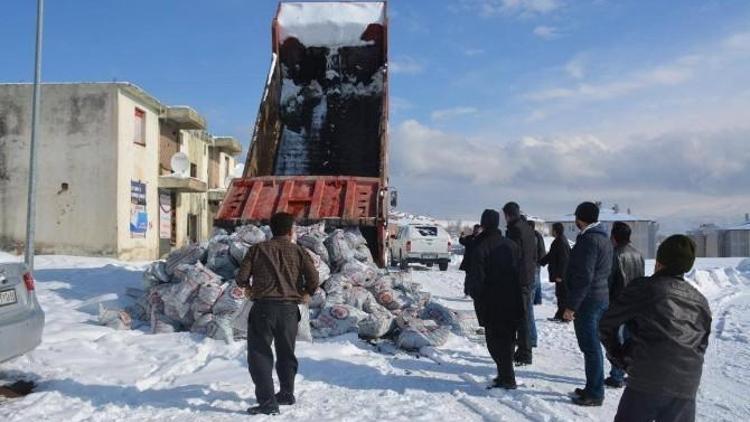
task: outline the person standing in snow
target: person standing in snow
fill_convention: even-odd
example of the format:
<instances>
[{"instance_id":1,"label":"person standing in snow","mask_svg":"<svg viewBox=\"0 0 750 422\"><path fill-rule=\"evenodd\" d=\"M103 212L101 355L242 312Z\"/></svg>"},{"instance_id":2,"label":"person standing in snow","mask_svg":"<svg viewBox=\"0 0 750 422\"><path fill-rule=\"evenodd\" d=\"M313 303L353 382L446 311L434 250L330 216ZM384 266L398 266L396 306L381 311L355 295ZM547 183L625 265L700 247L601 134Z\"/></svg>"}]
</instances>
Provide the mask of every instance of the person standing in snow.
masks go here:
<instances>
[{"instance_id":1,"label":"person standing in snow","mask_svg":"<svg viewBox=\"0 0 750 422\"><path fill-rule=\"evenodd\" d=\"M472 287L471 291L481 323L485 328L486 343L491 356L496 364L498 374L488 388L517 389L513 364L516 332L520 323L524 318L524 302L520 280L521 252L517 244L502 236L499 226L500 214L494 210L485 210L481 218L482 232L475 241L474 249L469 259L468 281Z\"/></svg>"},{"instance_id":2,"label":"person standing in snow","mask_svg":"<svg viewBox=\"0 0 750 422\"><path fill-rule=\"evenodd\" d=\"M552 232L554 239L550 247L550 251L540 260L540 265L544 266L548 266L549 281L555 284L555 292L557 303L557 310L553 318L550 318L551 321L560 322L568 322L563 319L563 314L565 309L565 303L567 292L564 281L566 270L571 249L567 238L564 233L564 226L560 223L554 223L552 227Z\"/></svg>"},{"instance_id":3,"label":"person standing in snow","mask_svg":"<svg viewBox=\"0 0 750 422\"><path fill-rule=\"evenodd\" d=\"M598 221L599 207L590 201L579 204L575 212L575 224L581 231L571 252L564 281L568 292L563 318L568 321L573 321L579 348L584 355L586 382L585 389L576 389L572 399L575 404L586 406L601 406L604 398L604 380L603 355L598 333L599 322L608 306L608 281L612 268L613 251L608 233Z\"/></svg>"},{"instance_id":4,"label":"person standing in snow","mask_svg":"<svg viewBox=\"0 0 750 422\"><path fill-rule=\"evenodd\" d=\"M524 307L525 318L519 325L517 333L518 348L514 356L515 363L520 366L532 364L532 348L536 346L536 330L533 309L533 301L535 273L537 266L537 255L536 236L521 214L519 205L514 202L508 202L503 208L507 227L506 236L518 244L521 250L522 263L520 274L520 278L525 306Z\"/></svg>"},{"instance_id":5,"label":"person standing in snow","mask_svg":"<svg viewBox=\"0 0 750 422\"><path fill-rule=\"evenodd\" d=\"M254 302L249 314L247 338L249 371L255 387L257 405L248 409L249 414L279 414L279 405L291 405L295 403L294 382L298 367L298 362L294 354L298 323L301 317L298 304L307 301L319 286L319 276L312 259L302 246L292 243L294 217L287 213L276 213L271 219L270 224L273 238L251 247L242 262L236 280L239 286L249 289L249 297ZM272 376L274 364L274 355L271 347L272 341L276 352L276 368L281 390L275 394Z\"/></svg>"},{"instance_id":6,"label":"person standing in snow","mask_svg":"<svg viewBox=\"0 0 750 422\"><path fill-rule=\"evenodd\" d=\"M684 273L690 271L695 260L695 243L685 235L675 235L666 239L658 248L654 276L632 280L616 298L600 322L599 331L609 359L628 374L627 385L621 398L615 418L615 422L638 421L671 421L690 422L695 420L696 394L701 380L704 357L708 344L712 320L710 307L705 297L684 278ZM628 329L629 335L624 344L620 341L619 332L623 323Z\"/></svg>"},{"instance_id":7,"label":"person standing in snow","mask_svg":"<svg viewBox=\"0 0 750 422\"><path fill-rule=\"evenodd\" d=\"M537 262L535 276L535 285L534 290L533 305L542 305L541 265L539 262L546 254L546 250L543 235L535 229L535 222L529 220L528 223L535 235L536 239L536 252Z\"/></svg>"},{"instance_id":8,"label":"person standing in snow","mask_svg":"<svg viewBox=\"0 0 750 422\"><path fill-rule=\"evenodd\" d=\"M473 250L473 244L476 239L479 235L481 233L482 229L480 224L474 225L472 233L468 235L463 235L459 237L459 242L464 248L464 255L461 263L459 269L460 270L467 272L468 266L468 258L471 254ZM464 288L464 295L470 296L468 289L467 278L468 280L468 272L465 279Z\"/></svg>"},{"instance_id":9,"label":"person standing in snow","mask_svg":"<svg viewBox=\"0 0 750 422\"><path fill-rule=\"evenodd\" d=\"M645 263L642 254L630 243L631 231L630 226L623 222L618 221L612 224L611 234L611 238L614 248L613 268L609 280L609 304L614 303L617 298L630 281L645 276ZM624 371L615 365L612 365L610 375L605 381L605 385L614 388L622 388L624 385ZM620 331L620 340L623 344L628 335L626 327L622 327Z\"/></svg>"}]
</instances>

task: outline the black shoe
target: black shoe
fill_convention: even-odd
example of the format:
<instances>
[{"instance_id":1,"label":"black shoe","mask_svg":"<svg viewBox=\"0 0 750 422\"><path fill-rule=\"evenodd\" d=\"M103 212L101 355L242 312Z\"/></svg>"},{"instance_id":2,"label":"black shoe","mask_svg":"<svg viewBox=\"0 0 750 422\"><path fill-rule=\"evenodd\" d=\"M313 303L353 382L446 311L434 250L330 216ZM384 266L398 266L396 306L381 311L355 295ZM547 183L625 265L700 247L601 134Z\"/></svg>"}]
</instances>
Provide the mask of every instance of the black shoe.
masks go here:
<instances>
[{"instance_id":1,"label":"black shoe","mask_svg":"<svg viewBox=\"0 0 750 422\"><path fill-rule=\"evenodd\" d=\"M582 406L590 407L601 406L603 402L603 399L597 399L589 397L584 393L583 395L572 398L572 402L577 405Z\"/></svg>"},{"instance_id":2,"label":"black shoe","mask_svg":"<svg viewBox=\"0 0 750 422\"><path fill-rule=\"evenodd\" d=\"M527 366L532 364L532 360L530 359L526 360L526 359L522 360L518 360L514 361L514 364L516 367Z\"/></svg>"},{"instance_id":3,"label":"black shoe","mask_svg":"<svg viewBox=\"0 0 750 422\"><path fill-rule=\"evenodd\" d=\"M581 397L585 396L585 390L580 388L576 388L573 393L573 396L577 397Z\"/></svg>"},{"instance_id":4,"label":"black shoe","mask_svg":"<svg viewBox=\"0 0 750 422\"><path fill-rule=\"evenodd\" d=\"M281 413L277 404L276 406L267 404L265 405L260 405L248 408L247 413L251 415L277 415Z\"/></svg>"},{"instance_id":5,"label":"black shoe","mask_svg":"<svg viewBox=\"0 0 750 422\"><path fill-rule=\"evenodd\" d=\"M497 388L501 388L507 390L513 390L517 389L517 385L515 381L502 381L498 378L494 378L492 383L488 386L486 387L488 390Z\"/></svg>"},{"instance_id":6,"label":"black shoe","mask_svg":"<svg viewBox=\"0 0 750 422\"><path fill-rule=\"evenodd\" d=\"M607 387L619 389L624 387L624 381L617 380L612 377L609 377L604 380L604 383Z\"/></svg>"},{"instance_id":7,"label":"black shoe","mask_svg":"<svg viewBox=\"0 0 750 422\"><path fill-rule=\"evenodd\" d=\"M291 393L284 392L280 392L275 395L277 403L280 405L294 405L296 402L295 396Z\"/></svg>"}]
</instances>

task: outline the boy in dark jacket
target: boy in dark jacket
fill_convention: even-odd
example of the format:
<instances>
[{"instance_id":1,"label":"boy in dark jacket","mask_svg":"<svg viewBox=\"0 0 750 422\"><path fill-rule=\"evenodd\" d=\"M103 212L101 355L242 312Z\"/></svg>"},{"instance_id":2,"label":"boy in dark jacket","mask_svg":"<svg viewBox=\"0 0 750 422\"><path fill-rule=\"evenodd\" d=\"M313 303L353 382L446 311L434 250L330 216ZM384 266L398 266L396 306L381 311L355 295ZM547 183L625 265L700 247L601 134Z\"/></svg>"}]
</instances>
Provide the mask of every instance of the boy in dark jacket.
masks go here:
<instances>
[{"instance_id":1,"label":"boy in dark jacket","mask_svg":"<svg viewBox=\"0 0 750 422\"><path fill-rule=\"evenodd\" d=\"M516 330L520 322L524 317L524 305L520 280L521 251L515 243L504 237L499 229L499 212L492 210L485 210L482 216L481 223L483 230L475 241L467 273L477 307L477 312L485 328L486 343L491 356L496 363L498 375L489 388L516 389L516 384L513 363Z\"/></svg>"},{"instance_id":2,"label":"boy in dark jacket","mask_svg":"<svg viewBox=\"0 0 750 422\"><path fill-rule=\"evenodd\" d=\"M541 265L539 262L546 254L546 248L543 235L538 231L536 230L534 221L528 220L527 222L534 233L536 240L536 258L537 262L535 274L535 282L533 300L533 305L541 305L542 303L541 269Z\"/></svg>"},{"instance_id":3,"label":"boy in dark jacket","mask_svg":"<svg viewBox=\"0 0 750 422\"><path fill-rule=\"evenodd\" d=\"M568 294L563 319L573 321L579 347L584 356L586 381L585 389L577 389L572 400L576 404L584 406L601 406L604 398L604 384L603 355L598 334L599 321L608 306L608 279L612 269L613 252L608 233L598 221L599 207L590 201L579 204L575 212L576 224L581 231L570 254L565 281Z\"/></svg>"},{"instance_id":4,"label":"boy in dark jacket","mask_svg":"<svg viewBox=\"0 0 750 422\"><path fill-rule=\"evenodd\" d=\"M565 309L565 303L567 292L565 286L564 279L571 250L569 242L564 233L564 226L560 223L554 223L552 227L552 232L554 239L550 247L550 251L540 260L540 265L544 266L548 266L549 281L555 284L555 293L557 301L557 310L553 318L550 318L551 321L560 322L568 322L563 319L563 314Z\"/></svg>"},{"instance_id":5,"label":"boy in dark jacket","mask_svg":"<svg viewBox=\"0 0 750 422\"><path fill-rule=\"evenodd\" d=\"M614 247L613 268L609 280L609 301L611 305L630 281L645 276L645 263L643 257L639 251L633 247L630 240L631 234L631 229L626 223L619 221L612 224L611 237ZM614 388L622 388L624 385L624 378L625 374L623 370L612 364L610 375L605 381L605 385ZM623 344L628 335L626 327L622 327L620 331L620 338Z\"/></svg>"},{"instance_id":6,"label":"boy in dark jacket","mask_svg":"<svg viewBox=\"0 0 750 422\"><path fill-rule=\"evenodd\" d=\"M629 283L615 301L600 322L600 335L610 360L628 373L627 386L621 398L615 421L693 421L695 417L695 398L700 382L705 352L707 348L712 319L708 302L700 292L684 280L683 275L692 268L695 258L695 245L691 239L682 235L668 237L658 248L655 274L650 277L637 279ZM623 345L618 338L619 326L624 325L628 328L629 337Z\"/></svg>"}]
</instances>

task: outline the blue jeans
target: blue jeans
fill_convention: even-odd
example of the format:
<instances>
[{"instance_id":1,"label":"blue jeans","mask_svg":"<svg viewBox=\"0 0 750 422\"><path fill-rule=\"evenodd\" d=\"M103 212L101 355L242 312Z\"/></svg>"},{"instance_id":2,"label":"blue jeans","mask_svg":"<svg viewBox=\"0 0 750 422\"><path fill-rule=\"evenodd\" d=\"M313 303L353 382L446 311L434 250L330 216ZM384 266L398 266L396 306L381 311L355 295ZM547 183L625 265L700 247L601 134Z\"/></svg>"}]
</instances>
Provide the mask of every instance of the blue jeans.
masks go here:
<instances>
[{"instance_id":1,"label":"blue jeans","mask_svg":"<svg viewBox=\"0 0 750 422\"><path fill-rule=\"evenodd\" d=\"M535 287L533 305L542 305L542 294L541 273L541 269L537 268L535 275Z\"/></svg>"},{"instance_id":2,"label":"blue jeans","mask_svg":"<svg viewBox=\"0 0 750 422\"><path fill-rule=\"evenodd\" d=\"M604 381L603 354L598 333L598 326L601 318L608 307L608 300L585 300L580 306L575 315L574 324L575 331L579 347L584 356L586 381L585 392L587 396L596 399L604 399Z\"/></svg>"},{"instance_id":3,"label":"blue jeans","mask_svg":"<svg viewBox=\"0 0 750 422\"><path fill-rule=\"evenodd\" d=\"M610 376L614 381L624 382L625 374L624 370L618 368L613 365L610 372ZM624 344L626 340L627 340L629 336L626 328L624 325L619 328L618 335L620 344Z\"/></svg>"}]
</instances>

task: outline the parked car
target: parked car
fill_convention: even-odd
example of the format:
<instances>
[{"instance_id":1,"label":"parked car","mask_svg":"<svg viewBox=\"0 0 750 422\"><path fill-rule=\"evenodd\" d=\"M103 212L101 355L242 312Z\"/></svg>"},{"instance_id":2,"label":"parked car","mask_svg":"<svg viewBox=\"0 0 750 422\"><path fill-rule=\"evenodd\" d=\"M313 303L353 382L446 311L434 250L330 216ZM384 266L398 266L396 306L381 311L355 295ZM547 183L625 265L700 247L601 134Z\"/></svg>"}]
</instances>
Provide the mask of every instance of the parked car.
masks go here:
<instances>
[{"instance_id":1,"label":"parked car","mask_svg":"<svg viewBox=\"0 0 750 422\"><path fill-rule=\"evenodd\" d=\"M437 225L421 224L413 224L400 227L398 233L391 237L389 247L391 259L391 265L399 265L402 269L406 269L410 263L417 263L424 264L430 267L437 263L441 271L446 271L451 260L451 239L449 233L443 228Z\"/></svg>"},{"instance_id":2,"label":"parked car","mask_svg":"<svg viewBox=\"0 0 750 422\"><path fill-rule=\"evenodd\" d=\"M38 346L41 342L45 316L36 296L34 278L23 263L0 263L0 363L29 352Z\"/></svg>"}]
</instances>

